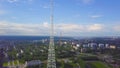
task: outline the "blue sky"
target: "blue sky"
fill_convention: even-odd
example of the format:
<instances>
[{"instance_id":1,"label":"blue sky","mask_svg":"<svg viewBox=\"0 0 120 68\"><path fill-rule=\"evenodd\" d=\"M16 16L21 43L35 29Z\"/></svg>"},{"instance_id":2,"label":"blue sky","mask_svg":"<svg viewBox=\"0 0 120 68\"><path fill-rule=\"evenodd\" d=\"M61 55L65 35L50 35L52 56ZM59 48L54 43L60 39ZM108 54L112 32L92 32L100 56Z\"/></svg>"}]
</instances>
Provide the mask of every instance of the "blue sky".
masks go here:
<instances>
[{"instance_id":1,"label":"blue sky","mask_svg":"<svg viewBox=\"0 0 120 68\"><path fill-rule=\"evenodd\" d=\"M79 0L54 0L54 24L55 30L54 28L55 33L53 33L57 36L59 36L61 32L63 35L64 36L120 36L120 0ZM40 36L38 35L44 36L49 35L50 25L50 0L0 0L0 35L35 35Z\"/></svg>"}]
</instances>

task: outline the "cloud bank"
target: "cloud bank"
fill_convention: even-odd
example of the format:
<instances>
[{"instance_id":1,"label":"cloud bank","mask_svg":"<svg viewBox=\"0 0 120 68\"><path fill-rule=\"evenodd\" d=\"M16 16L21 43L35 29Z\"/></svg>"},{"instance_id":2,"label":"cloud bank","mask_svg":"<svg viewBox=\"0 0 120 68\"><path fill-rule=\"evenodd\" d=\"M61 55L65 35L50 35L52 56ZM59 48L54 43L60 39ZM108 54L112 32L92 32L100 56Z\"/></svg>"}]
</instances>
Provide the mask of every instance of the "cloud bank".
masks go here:
<instances>
[{"instance_id":1,"label":"cloud bank","mask_svg":"<svg viewBox=\"0 0 120 68\"><path fill-rule=\"evenodd\" d=\"M37 24L29 23L31 24L25 23L15 23L4 21L0 21L0 35L37 35L48 36L50 32L50 24L48 22L44 22L41 24ZM54 31L56 33L54 33L57 37L62 31L63 35L68 36L66 35L71 36L75 36L75 35L79 36L83 33L88 33L89 36L89 32L90 33L96 34L94 33L98 33L102 34L100 33L108 31L110 30L105 30L106 28L106 26L102 24L86 24L88 25L75 24L71 23L73 24L65 24L59 23L61 24L55 24L54 27L55 28ZM115 31L119 31L120 27L120 26L116 25L118 26L114 26L110 28L113 29Z\"/></svg>"}]
</instances>

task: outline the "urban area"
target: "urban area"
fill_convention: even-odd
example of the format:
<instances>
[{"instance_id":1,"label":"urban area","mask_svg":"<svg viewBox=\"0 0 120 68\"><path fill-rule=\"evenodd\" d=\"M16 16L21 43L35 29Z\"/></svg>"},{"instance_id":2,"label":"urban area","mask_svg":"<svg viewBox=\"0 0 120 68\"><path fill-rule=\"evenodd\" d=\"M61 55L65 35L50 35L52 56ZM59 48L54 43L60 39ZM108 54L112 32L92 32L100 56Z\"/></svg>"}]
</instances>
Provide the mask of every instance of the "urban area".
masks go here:
<instances>
[{"instance_id":1,"label":"urban area","mask_svg":"<svg viewBox=\"0 0 120 68\"><path fill-rule=\"evenodd\" d=\"M57 37L59 38L55 38L55 46L56 68L120 68L120 41L119 43L120 39L119 37L105 37L87 38L75 38L69 37L71 38ZM0 40L0 58L1 62L0 63L0 67L7 68L46 68L47 66L47 62L49 38L42 38L44 39L36 40Z\"/></svg>"}]
</instances>

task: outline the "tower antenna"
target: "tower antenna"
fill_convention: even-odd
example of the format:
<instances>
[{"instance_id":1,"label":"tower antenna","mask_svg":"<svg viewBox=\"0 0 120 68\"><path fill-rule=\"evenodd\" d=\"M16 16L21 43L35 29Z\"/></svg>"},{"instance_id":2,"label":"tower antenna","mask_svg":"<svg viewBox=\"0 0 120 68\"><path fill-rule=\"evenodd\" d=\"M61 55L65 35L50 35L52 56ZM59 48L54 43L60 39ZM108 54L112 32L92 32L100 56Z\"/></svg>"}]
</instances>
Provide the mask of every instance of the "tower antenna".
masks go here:
<instances>
[{"instance_id":1,"label":"tower antenna","mask_svg":"<svg viewBox=\"0 0 120 68\"><path fill-rule=\"evenodd\" d=\"M51 25L50 34L50 40L48 52L48 59L47 64L47 68L56 68L56 65L55 54L54 41L54 28L53 17L54 16L53 13L54 8L53 10L54 5L54 1L52 0L50 0L51 3L50 8L51 12L50 21Z\"/></svg>"}]
</instances>

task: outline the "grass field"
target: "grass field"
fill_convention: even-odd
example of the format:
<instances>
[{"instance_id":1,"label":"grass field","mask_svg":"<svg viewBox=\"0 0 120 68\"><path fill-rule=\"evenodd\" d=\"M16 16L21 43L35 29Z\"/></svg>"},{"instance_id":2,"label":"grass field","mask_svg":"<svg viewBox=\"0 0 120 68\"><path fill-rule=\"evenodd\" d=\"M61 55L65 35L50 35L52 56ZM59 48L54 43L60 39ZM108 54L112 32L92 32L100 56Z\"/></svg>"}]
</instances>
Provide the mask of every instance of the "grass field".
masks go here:
<instances>
[{"instance_id":1,"label":"grass field","mask_svg":"<svg viewBox=\"0 0 120 68\"><path fill-rule=\"evenodd\" d=\"M3 66L6 67L9 65L12 66L14 62L15 67L17 65L18 65L17 61L18 63L18 60L14 60L16 61L10 61L9 63L7 62L4 63ZM19 62L19 64L22 64L24 63Z\"/></svg>"},{"instance_id":2,"label":"grass field","mask_svg":"<svg viewBox=\"0 0 120 68\"><path fill-rule=\"evenodd\" d=\"M92 68L111 68L109 67L105 64L99 61L94 61L96 62L91 62L90 64Z\"/></svg>"},{"instance_id":3,"label":"grass field","mask_svg":"<svg viewBox=\"0 0 120 68\"><path fill-rule=\"evenodd\" d=\"M81 68L85 68L85 64L87 64L81 59L79 59L79 64Z\"/></svg>"}]
</instances>

